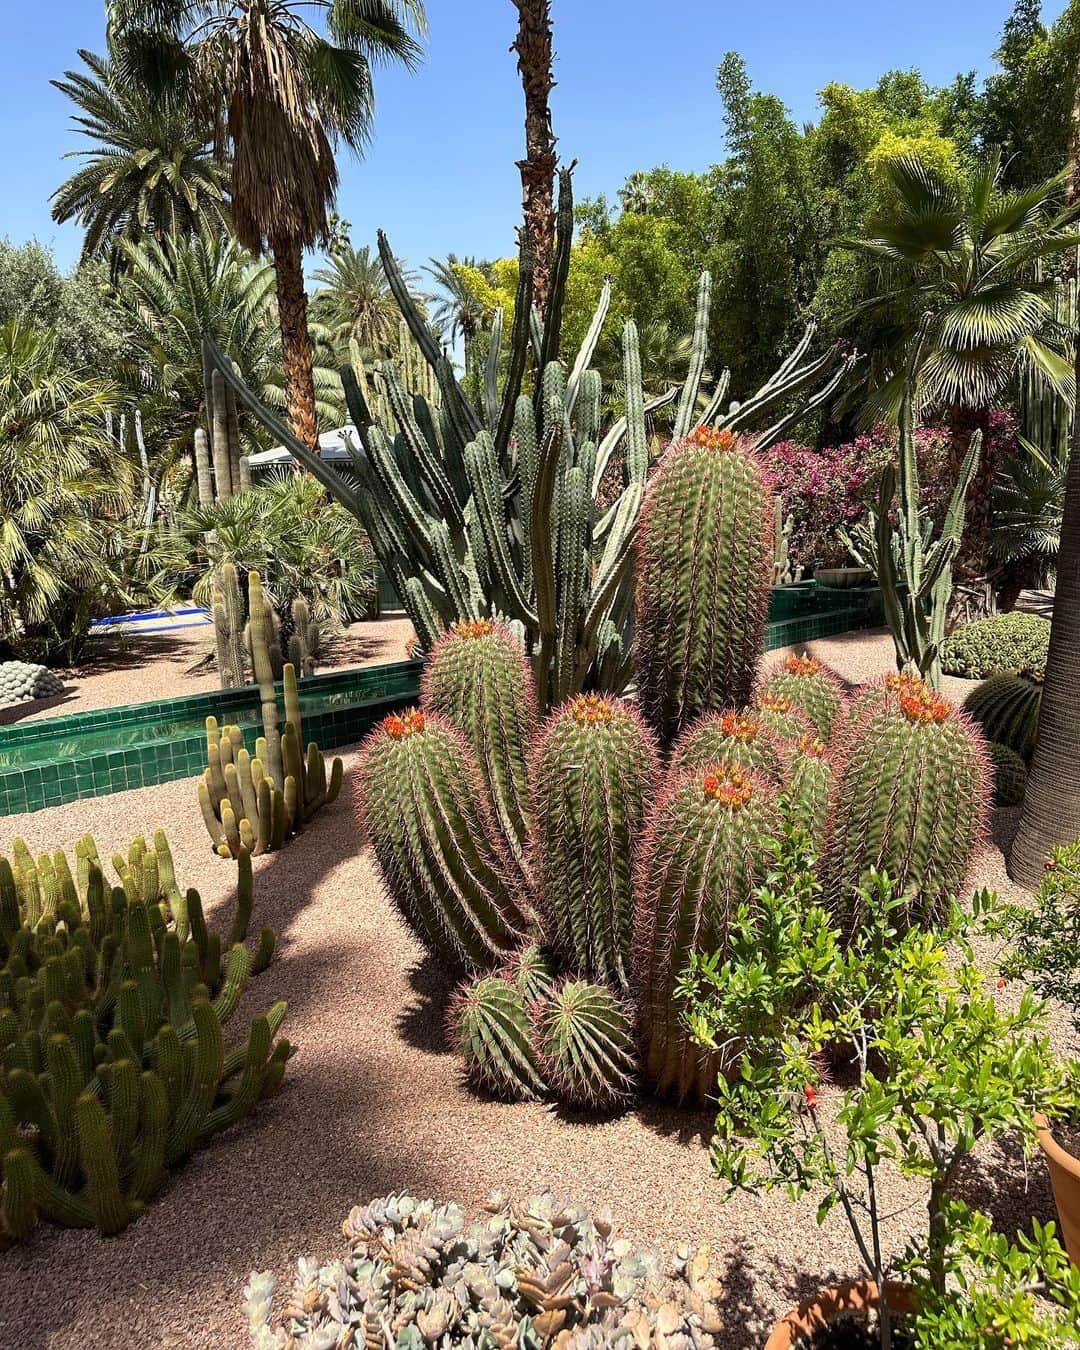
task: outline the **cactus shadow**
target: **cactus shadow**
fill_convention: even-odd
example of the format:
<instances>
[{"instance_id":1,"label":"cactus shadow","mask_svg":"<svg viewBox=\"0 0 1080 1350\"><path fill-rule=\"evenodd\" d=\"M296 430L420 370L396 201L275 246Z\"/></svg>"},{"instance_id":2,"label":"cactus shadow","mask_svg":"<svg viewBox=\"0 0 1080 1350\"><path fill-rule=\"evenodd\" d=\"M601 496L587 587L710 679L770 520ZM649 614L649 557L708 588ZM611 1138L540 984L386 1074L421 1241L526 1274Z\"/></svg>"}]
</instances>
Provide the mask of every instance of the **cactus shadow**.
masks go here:
<instances>
[{"instance_id":1,"label":"cactus shadow","mask_svg":"<svg viewBox=\"0 0 1080 1350\"><path fill-rule=\"evenodd\" d=\"M644 1127L663 1138L673 1139L683 1146L699 1144L707 1147L714 1133L715 1111L711 1106L695 1109L675 1105L655 1098L644 1096L636 1109L636 1116Z\"/></svg>"},{"instance_id":2,"label":"cactus shadow","mask_svg":"<svg viewBox=\"0 0 1080 1350\"><path fill-rule=\"evenodd\" d=\"M0 727L13 725L35 715L78 701L78 693L72 689L66 689L60 693L0 708Z\"/></svg>"},{"instance_id":3,"label":"cactus shadow","mask_svg":"<svg viewBox=\"0 0 1080 1350\"><path fill-rule=\"evenodd\" d=\"M453 993L461 976L431 953L427 953L408 970L408 983L411 996L407 1004L399 1011L395 1020L395 1028L401 1039L414 1048L436 1055L449 1055L452 1050L447 1028L447 1015Z\"/></svg>"}]
</instances>

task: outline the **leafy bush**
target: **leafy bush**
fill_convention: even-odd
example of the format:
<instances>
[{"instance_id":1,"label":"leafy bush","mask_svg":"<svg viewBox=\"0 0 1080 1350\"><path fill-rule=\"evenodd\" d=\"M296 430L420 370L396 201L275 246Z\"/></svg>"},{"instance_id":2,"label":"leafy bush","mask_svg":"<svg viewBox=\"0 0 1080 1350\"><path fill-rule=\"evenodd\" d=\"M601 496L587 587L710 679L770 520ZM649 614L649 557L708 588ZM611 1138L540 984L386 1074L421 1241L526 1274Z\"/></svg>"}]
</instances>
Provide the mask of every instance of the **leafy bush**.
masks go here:
<instances>
[{"instance_id":1,"label":"leafy bush","mask_svg":"<svg viewBox=\"0 0 1080 1350\"><path fill-rule=\"evenodd\" d=\"M1011 612L972 621L959 627L940 646L941 667L945 673L971 679L984 679L998 673L1042 675L1045 671L1050 628L1050 622L1034 614Z\"/></svg>"},{"instance_id":2,"label":"leafy bush","mask_svg":"<svg viewBox=\"0 0 1080 1350\"><path fill-rule=\"evenodd\" d=\"M1049 861L1043 883L1031 904L1011 906L1006 912L1004 928L1014 944L1003 964L1004 977L1024 977L1040 996L1057 1000L1069 1009L1076 1029L1080 1033L1080 840L1070 845L1057 848Z\"/></svg>"}]
</instances>

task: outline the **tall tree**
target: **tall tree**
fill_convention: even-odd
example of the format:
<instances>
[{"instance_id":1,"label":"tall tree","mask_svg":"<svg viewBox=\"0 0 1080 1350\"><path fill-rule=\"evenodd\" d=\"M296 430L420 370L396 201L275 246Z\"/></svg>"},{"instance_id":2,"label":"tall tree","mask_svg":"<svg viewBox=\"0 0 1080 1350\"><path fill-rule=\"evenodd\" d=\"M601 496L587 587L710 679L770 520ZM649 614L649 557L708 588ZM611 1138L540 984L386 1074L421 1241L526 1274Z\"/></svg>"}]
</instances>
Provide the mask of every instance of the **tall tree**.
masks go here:
<instances>
[{"instance_id":1,"label":"tall tree","mask_svg":"<svg viewBox=\"0 0 1080 1350\"><path fill-rule=\"evenodd\" d=\"M553 76L553 41L550 0L513 0L519 15L518 33L512 48L517 54L525 101L526 156L518 164L522 181L524 218L534 252L534 301L543 312L549 294L554 251L555 216L554 203L554 179L556 166L555 139L552 128L549 97L555 83Z\"/></svg>"},{"instance_id":2,"label":"tall tree","mask_svg":"<svg viewBox=\"0 0 1080 1350\"><path fill-rule=\"evenodd\" d=\"M327 264L315 272L314 277L320 288L312 298L313 314L329 328L333 342L346 350L351 339L381 358L394 345L402 316L392 294L380 258L367 246L355 247L349 242L343 241L329 251Z\"/></svg>"},{"instance_id":3,"label":"tall tree","mask_svg":"<svg viewBox=\"0 0 1080 1350\"><path fill-rule=\"evenodd\" d=\"M413 70L422 55L417 39L426 26L422 0L111 0L111 27L128 70L158 92L179 90L216 118L232 151L231 190L233 226L239 240L255 253L270 252L274 265L290 421L297 438L317 448L316 396L302 259L305 248L329 241L329 215L339 183L334 149L339 141L359 152L370 135L374 108L372 64L395 60ZM324 32L307 20L311 10L322 13Z\"/></svg>"},{"instance_id":4,"label":"tall tree","mask_svg":"<svg viewBox=\"0 0 1080 1350\"><path fill-rule=\"evenodd\" d=\"M461 338L467 364L471 346L488 318L484 305L469 284L468 273L484 272L484 265L472 257L460 258L450 252L444 260L430 258L430 265L423 269L433 278L439 290L433 298L432 319L441 332L453 342Z\"/></svg>"},{"instance_id":5,"label":"tall tree","mask_svg":"<svg viewBox=\"0 0 1080 1350\"><path fill-rule=\"evenodd\" d=\"M1019 829L1009 857L1009 873L1015 880L1032 887L1038 884L1052 848L1080 837L1080 601L1080 407L1074 406L1071 448L1066 480L1054 606L1039 722L1038 737L1026 787ZM1071 205L1080 204L1080 65L1078 61L1070 123L1067 192ZM1074 333L1075 399L1080 388L1080 341ZM1069 256L1069 271L1076 276L1076 252Z\"/></svg>"}]
</instances>

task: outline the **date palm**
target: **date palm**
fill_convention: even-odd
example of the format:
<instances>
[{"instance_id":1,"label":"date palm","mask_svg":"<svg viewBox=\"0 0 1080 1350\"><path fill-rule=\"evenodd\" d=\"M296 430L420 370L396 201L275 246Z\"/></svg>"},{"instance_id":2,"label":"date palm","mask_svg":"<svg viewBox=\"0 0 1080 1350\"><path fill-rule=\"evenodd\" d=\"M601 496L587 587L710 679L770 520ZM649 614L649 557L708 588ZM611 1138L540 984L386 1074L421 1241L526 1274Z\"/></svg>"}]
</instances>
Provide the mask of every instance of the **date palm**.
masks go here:
<instances>
[{"instance_id":1,"label":"date palm","mask_svg":"<svg viewBox=\"0 0 1080 1350\"><path fill-rule=\"evenodd\" d=\"M159 93L180 92L215 120L231 150L232 224L239 241L256 253L268 252L273 259L290 421L298 439L317 447L317 408L302 259L305 248L328 241L329 217L339 182L334 148L341 142L358 152L369 137L374 112L373 65L396 60L413 70L422 55L417 39L426 26L421 0L110 0L110 28L128 70Z\"/></svg>"},{"instance_id":2,"label":"date palm","mask_svg":"<svg viewBox=\"0 0 1080 1350\"><path fill-rule=\"evenodd\" d=\"M534 300L539 310L544 312L550 290L553 264L555 227L554 182L557 158L550 109L550 92L554 86L551 0L513 0L519 19L517 35L512 50L516 52L525 101L526 154L518 163L522 183L524 220L531 239L534 262Z\"/></svg>"},{"instance_id":3,"label":"date palm","mask_svg":"<svg viewBox=\"0 0 1080 1350\"><path fill-rule=\"evenodd\" d=\"M140 84L121 78L111 59L82 50L78 52L86 70L66 71L64 78L51 82L75 104L73 119L81 134L94 143L92 148L71 151L64 157L82 160L81 167L56 190L51 198L53 218L60 224L74 219L85 231L81 260L107 259L114 275L123 264L119 241L137 242L147 235L159 239L173 233L192 233L203 219L223 229L228 214L225 167L216 161L206 132L183 101L152 98Z\"/></svg>"},{"instance_id":4,"label":"date palm","mask_svg":"<svg viewBox=\"0 0 1080 1350\"><path fill-rule=\"evenodd\" d=\"M326 265L315 272L314 277L320 288L312 298L312 311L327 328L333 343L347 350L350 340L381 357L386 355L397 339L401 315L390 289L381 261L366 245L358 248L344 242L331 251Z\"/></svg>"},{"instance_id":5,"label":"date palm","mask_svg":"<svg viewBox=\"0 0 1080 1350\"><path fill-rule=\"evenodd\" d=\"M483 270L485 265L470 257L460 259L451 251L444 260L430 259L430 265L424 268L434 281L438 289L433 298L432 319L438 329L453 343L460 337L467 357L474 339L484 327L488 318L483 305L471 289L459 270L462 267Z\"/></svg>"}]
</instances>

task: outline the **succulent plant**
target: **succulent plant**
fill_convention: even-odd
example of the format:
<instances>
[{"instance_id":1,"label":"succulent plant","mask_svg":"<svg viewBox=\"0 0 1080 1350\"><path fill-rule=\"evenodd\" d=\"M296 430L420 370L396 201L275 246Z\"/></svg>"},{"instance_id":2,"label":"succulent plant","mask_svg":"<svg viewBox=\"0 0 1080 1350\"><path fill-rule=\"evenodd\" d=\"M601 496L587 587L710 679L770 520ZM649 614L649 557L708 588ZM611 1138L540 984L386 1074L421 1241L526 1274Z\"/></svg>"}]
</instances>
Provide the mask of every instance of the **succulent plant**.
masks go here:
<instances>
[{"instance_id":1,"label":"succulent plant","mask_svg":"<svg viewBox=\"0 0 1080 1350\"><path fill-rule=\"evenodd\" d=\"M1027 767L1022 757L1009 747L996 742L988 742L987 748L993 773L994 787L994 800L996 805L1006 807L1022 804L1026 787Z\"/></svg>"},{"instance_id":2,"label":"succulent plant","mask_svg":"<svg viewBox=\"0 0 1080 1350\"><path fill-rule=\"evenodd\" d=\"M520 986L509 978L486 975L464 982L456 992L450 1006L447 1025L451 1042L464 1061L467 1075L471 1082L492 1094L512 1100L535 1100L547 1095L547 1084L539 1067L525 995Z\"/></svg>"},{"instance_id":3,"label":"succulent plant","mask_svg":"<svg viewBox=\"0 0 1080 1350\"><path fill-rule=\"evenodd\" d=\"M387 717L364 742L357 771L357 805L385 886L406 922L429 949L466 969L494 969L503 963L536 928L536 916L488 809L479 771L462 734L441 716L417 711Z\"/></svg>"},{"instance_id":4,"label":"succulent plant","mask_svg":"<svg viewBox=\"0 0 1080 1350\"><path fill-rule=\"evenodd\" d=\"M854 932L861 923L859 890L871 867L889 874L907 902L898 919L909 924L931 924L941 917L961 888L973 850L983 829L990 788L989 768L981 736L971 720L915 676L891 675L873 687L870 698L862 698L842 738L841 755L843 766L835 792L823 864L825 890L847 932Z\"/></svg>"},{"instance_id":5,"label":"succulent plant","mask_svg":"<svg viewBox=\"0 0 1080 1350\"><path fill-rule=\"evenodd\" d=\"M759 694L784 699L807 717L817 736L827 743L842 718L846 700L842 684L838 676L820 661L805 654L790 654L767 672L761 684Z\"/></svg>"},{"instance_id":6,"label":"succulent plant","mask_svg":"<svg viewBox=\"0 0 1080 1350\"><path fill-rule=\"evenodd\" d=\"M1045 671L1050 629L1050 621L1037 615L1013 611L975 620L960 626L941 643L940 652L941 667L945 673L971 679L982 679L1001 673L1034 675L1040 677Z\"/></svg>"},{"instance_id":7,"label":"succulent plant","mask_svg":"<svg viewBox=\"0 0 1080 1350\"><path fill-rule=\"evenodd\" d=\"M964 710L980 727L986 740L1007 746L1028 763L1035 749L1042 693L1041 682L1025 676L1002 674L992 676L976 687L965 699Z\"/></svg>"},{"instance_id":8,"label":"succulent plant","mask_svg":"<svg viewBox=\"0 0 1080 1350\"><path fill-rule=\"evenodd\" d=\"M777 784L781 783L789 771L790 747L751 710L726 710L705 715L689 725L672 748L671 763L673 767L703 769L716 764L725 763L756 771Z\"/></svg>"},{"instance_id":9,"label":"succulent plant","mask_svg":"<svg viewBox=\"0 0 1080 1350\"><path fill-rule=\"evenodd\" d=\"M814 733L813 723L790 697L767 690L759 692L754 702L753 715L782 743L792 744Z\"/></svg>"},{"instance_id":10,"label":"succulent plant","mask_svg":"<svg viewBox=\"0 0 1080 1350\"><path fill-rule=\"evenodd\" d=\"M570 978L555 988L533 1008L534 1042L544 1078L561 1101L576 1108L609 1108L624 1103L633 1091L636 1074L636 1046L632 1018L625 1005L605 986Z\"/></svg>"},{"instance_id":11,"label":"succulent plant","mask_svg":"<svg viewBox=\"0 0 1080 1350\"><path fill-rule=\"evenodd\" d=\"M591 979L616 982L625 987L630 960L633 919L632 849L643 826L658 770L658 755L653 737L629 703L597 694L577 695L554 712L546 723L532 766L536 824L534 862L549 940L572 967Z\"/></svg>"},{"instance_id":12,"label":"succulent plant","mask_svg":"<svg viewBox=\"0 0 1080 1350\"><path fill-rule=\"evenodd\" d=\"M694 1045L682 1022L672 992L693 951L729 953L729 924L739 905L749 903L769 864L768 842L780 836L782 824L775 786L763 777L733 765L719 765L704 772L698 769L674 770L649 817L635 861L637 903L634 928L635 990L645 1051L644 1074L659 1095L702 1102L716 1083L716 1059Z\"/></svg>"},{"instance_id":13,"label":"succulent plant","mask_svg":"<svg viewBox=\"0 0 1080 1350\"><path fill-rule=\"evenodd\" d=\"M468 1226L462 1208L396 1194L353 1209L341 1228L349 1248L344 1258L323 1264L302 1258L280 1322L274 1316L275 1279L268 1271L250 1276L243 1306L254 1350L314 1350L318 1347L374 1345L462 1347L466 1350L615 1350L711 1350L723 1324L718 1305L723 1289L713 1272L709 1247L679 1258L671 1275L665 1276L654 1253L636 1251L614 1233L610 1221L545 1193L520 1203L493 1194L478 1222Z\"/></svg>"},{"instance_id":14,"label":"succulent plant","mask_svg":"<svg viewBox=\"0 0 1080 1350\"><path fill-rule=\"evenodd\" d=\"M47 666L15 660L0 662L0 708L62 694L65 689L62 681Z\"/></svg>"},{"instance_id":15,"label":"succulent plant","mask_svg":"<svg viewBox=\"0 0 1080 1350\"><path fill-rule=\"evenodd\" d=\"M422 705L426 711L441 714L463 734L474 755L484 780L493 814L512 852L519 861L523 858L531 822L527 767L529 748L537 723L536 697L529 665L519 639L505 627L488 619L456 622L434 645L425 664L422 686Z\"/></svg>"},{"instance_id":16,"label":"succulent plant","mask_svg":"<svg viewBox=\"0 0 1080 1350\"><path fill-rule=\"evenodd\" d=\"M529 944L513 954L501 971L502 977L514 984L522 993L527 1003L531 1003L546 996L552 990L557 974L557 966L550 954L534 944Z\"/></svg>"},{"instance_id":17,"label":"succulent plant","mask_svg":"<svg viewBox=\"0 0 1080 1350\"><path fill-rule=\"evenodd\" d=\"M824 742L815 736L803 737L796 745L792 756L788 790L794 807L798 811L811 842L819 851L824 843L829 816L830 805L836 776L833 760Z\"/></svg>"},{"instance_id":18,"label":"succulent plant","mask_svg":"<svg viewBox=\"0 0 1080 1350\"><path fill-rule=\"evenodd\" d=\"M729 432L704 427L669 447L651 478L639 527L636 660L640 701L646 716L665 746L701 714L750 702L768 614L774 509L772 488L751 443Z\"/></svg>"}]
</instances>

